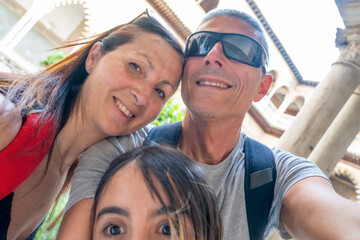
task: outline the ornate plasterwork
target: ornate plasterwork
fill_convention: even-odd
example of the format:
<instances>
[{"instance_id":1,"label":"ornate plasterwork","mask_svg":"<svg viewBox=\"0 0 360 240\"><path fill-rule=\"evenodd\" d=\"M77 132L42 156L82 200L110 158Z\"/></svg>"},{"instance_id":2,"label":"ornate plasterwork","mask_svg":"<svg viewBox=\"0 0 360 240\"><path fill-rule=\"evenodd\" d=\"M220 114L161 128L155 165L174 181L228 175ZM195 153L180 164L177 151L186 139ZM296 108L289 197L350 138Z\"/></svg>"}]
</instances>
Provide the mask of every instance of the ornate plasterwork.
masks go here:
<instances>
[{"instance_id":1,"label":"ornate plasterwork","mask_svg":"<svg viewBox=\"0 0 360 240\"><path fill-rule=\"evenodd\" d=\"M340 49L340 55L338 59L334 64L340 63L345 64L349 66L351 66L359 71L360 71L360 27L352 28L340 29L337 29L336 41L335 39L336 46Z\"/></svg>"},{"instance_id":2,"label":"ornate plasterwork","mask_svg":"<svg viewBox=\"0 0 360 240\"><path fill-rule=\"evenodd\" d=\"M359 171L354 171L354 169L340 162L341 163L338 163L334 170L332 174L332 176L344 176L349 179L354 186L355 192L354 194L356 195L357 203L360 203L360 186L359 184L360 180L360 176L358 172Z\"/></svg>"},{"instance_id":3,"label":"ornate plasterwork","mask_svg":"<svg viewBox=\"0 0 360 240\"><path fill-rule=\"evenodd\" d=\"M89 6L85 0L57 0L53 1L48 1L53 3L49 5L50 9L48 10L52 11L57 8L61 6L74 4L78 4L82 6L84 9L84 15L85 20L84 25L85 25L83 30L82 32L82 36L86 36L89 35L89 32L91 24L92 17L91 10Z\"/></svg>"}]
</instances>

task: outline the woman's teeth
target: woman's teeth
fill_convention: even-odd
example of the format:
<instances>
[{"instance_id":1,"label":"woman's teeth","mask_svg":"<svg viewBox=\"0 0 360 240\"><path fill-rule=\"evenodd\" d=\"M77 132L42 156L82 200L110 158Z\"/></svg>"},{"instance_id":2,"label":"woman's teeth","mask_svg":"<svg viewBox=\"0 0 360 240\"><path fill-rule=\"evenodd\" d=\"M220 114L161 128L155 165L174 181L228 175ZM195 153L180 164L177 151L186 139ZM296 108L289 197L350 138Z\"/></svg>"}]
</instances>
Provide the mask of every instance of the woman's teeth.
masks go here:
<instances>
[{"instance_id":1,"label":"woman's teeth","mask_svg":"<svg viewBox=\"0 0 360 240\"><path fill-rule=\"evenodd\" d=\"M131 113L119 100L115 97L113 97L113 98L115 102L118 106L121 111L128 117L130 118L135 116L134 115L134 114Z\"/></svg>"}]
</instances>

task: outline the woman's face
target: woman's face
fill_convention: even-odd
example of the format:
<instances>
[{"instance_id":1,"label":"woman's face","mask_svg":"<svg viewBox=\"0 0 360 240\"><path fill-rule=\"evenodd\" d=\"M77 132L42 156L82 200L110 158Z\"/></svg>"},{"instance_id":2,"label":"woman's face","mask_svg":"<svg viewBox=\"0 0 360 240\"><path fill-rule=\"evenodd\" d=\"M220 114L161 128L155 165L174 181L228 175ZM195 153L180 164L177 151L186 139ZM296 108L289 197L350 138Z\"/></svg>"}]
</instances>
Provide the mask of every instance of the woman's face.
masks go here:
<instances>
[{"instance_id":1,"label":"woman's face","mask_svg":"<svg viewBox=\"0 0 360 240\"><path fill-rule=\"evenodd\" d=\"M122 45L118 47L114 50L103 55L100 52L100 43L96 43L91 50L86 61L86 67L89 75L81 91L80 104L82 111L88 124L93 124L96 129L106 136L126 135L139 129L151 122L157 117L166 102L172 94L179 83L182 69L182 61L180 55L173 49L169 43L160 36L155 34L144 32L137 35L133 41Z\"/></svg>"},{"instance_id":2,"label":"woman's face","mask_svg":"<svg viewBox=\"0 0 360 240\"><path fill-rule=\"evenodd\" d=\"M145 182L142 174L135 161L133 161L122 168L114 175L105 187L98 201L95 217L93 232L93 239L159 239L170 239L171 235L169 220L168 216L159 201L153 199ZM163 197L164 193L158 181L154 181L155 186L159 191L166 204L169 204L166 198Z\"/></svg>"}]
</instances>

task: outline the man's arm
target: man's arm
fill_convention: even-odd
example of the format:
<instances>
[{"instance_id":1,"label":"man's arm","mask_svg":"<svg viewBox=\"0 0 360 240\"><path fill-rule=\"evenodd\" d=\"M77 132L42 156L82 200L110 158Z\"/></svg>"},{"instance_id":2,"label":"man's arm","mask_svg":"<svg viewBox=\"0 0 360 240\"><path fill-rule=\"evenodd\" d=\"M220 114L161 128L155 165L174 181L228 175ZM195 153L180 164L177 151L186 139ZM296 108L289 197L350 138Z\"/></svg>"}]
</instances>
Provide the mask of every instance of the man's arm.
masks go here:
<instances>
[{"instance_id":1,"label":"man's arm","mask_svg":"<svg viewBox=\"0 0 360 240\"><path fill-rule=\"evenodd\" d=\"M91 214L93 203L93 199L83 199L75 204L64 214L62 222L58 232L57 239L61 240L62 239L66 240L73 239L91 239Z\"/></svg>"},{"instance_id":2,"label":"man's arm","mask_svg":"<svg viewBox=\"0 0 360 240\"><path fill-rule=\"evenodd\" d=\"M281 219L288 232L296 239L332 239L336 240L343 239L359 239L360 233L360 205L344 198L340 196L336 193L331 185L326 179L319 177L310 177L302 180L293 185L285 195L283 201L281 213Z\"/></svg>"}]
</instances>

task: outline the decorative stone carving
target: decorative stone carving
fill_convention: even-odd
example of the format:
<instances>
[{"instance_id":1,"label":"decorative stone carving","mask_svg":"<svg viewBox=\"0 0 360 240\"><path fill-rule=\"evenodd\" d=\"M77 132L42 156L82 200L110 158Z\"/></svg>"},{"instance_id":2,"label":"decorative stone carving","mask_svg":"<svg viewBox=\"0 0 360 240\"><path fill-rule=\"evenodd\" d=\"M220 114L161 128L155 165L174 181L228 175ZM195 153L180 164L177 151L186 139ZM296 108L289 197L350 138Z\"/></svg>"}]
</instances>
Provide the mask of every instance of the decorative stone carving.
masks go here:
<instances>
[{"instance_id":1,"label":"decorative stone carving","mask_svg":"<svg viewBox=\"0 0 360 240\"><path fill-rule=\"evenodd\" d=\"M354 67L360 71L360 26L355 28L342 29L338 28L337 30L336 39L335 41L336 45L340 50L340 55L337 60L334 64L341 63L342 63L353 66Z\"/></svg>"}]
</instances>

